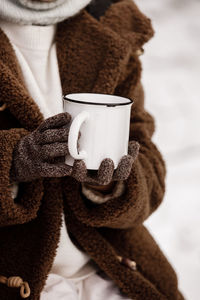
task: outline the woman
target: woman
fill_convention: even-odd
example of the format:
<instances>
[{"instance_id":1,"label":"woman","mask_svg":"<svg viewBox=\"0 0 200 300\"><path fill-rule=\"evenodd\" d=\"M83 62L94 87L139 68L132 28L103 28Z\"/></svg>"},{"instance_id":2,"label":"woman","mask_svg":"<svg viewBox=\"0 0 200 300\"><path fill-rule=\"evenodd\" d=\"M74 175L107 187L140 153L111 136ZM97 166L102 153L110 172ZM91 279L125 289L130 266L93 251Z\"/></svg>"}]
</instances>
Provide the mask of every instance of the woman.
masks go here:
<instances>
[{"instance_id":1,"label":"woman","mask_svg":"<svg viewBox=\"0 0 200 300\"><path fill-rule=\"evenodd\" d=\"M1 176L0 195L0 271L0 299L7 299L73 299L141 299L183 299L177 288L177 281L175 273L142 222L159 206L163 198L164 190L165 165L159 152L151 140L154 129L154 120L144 109L143 89L140 82L141 68L139 57L143 44L149 40L153 34L150 20L143 15L131 0L107 1L71 0L2 0L0 6L0 71L0 100L1 104L0 133L1 140L0 155ZM86 92L114 94L135 99L131 114L129 154L123 157L115 171L112 160L107 157L103 160L97 172L87 171L83 160L76 160L72 168L64 164L64 158L68 153L67 139L71 115L62 112L62 94L67 94L72 92Z\"/></svg>"}]
</instances>

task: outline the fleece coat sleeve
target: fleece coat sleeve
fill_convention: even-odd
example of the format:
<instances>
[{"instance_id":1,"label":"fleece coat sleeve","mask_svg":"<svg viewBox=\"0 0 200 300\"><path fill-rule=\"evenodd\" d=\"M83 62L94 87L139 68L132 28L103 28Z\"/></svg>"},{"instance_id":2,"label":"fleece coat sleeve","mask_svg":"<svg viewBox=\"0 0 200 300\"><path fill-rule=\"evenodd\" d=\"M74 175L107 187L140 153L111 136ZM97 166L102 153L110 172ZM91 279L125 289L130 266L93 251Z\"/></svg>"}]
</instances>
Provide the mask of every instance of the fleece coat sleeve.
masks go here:
<instances>
[{"instance_id":1,"label":"fleece coat sleeve","mask_svg":"<svg viewBox=\"0 0 200 300\"><path fill-rule=\"evenodd\" d=\"M29 221L35 218L37 214L42 196L43 196L43 187L42 180L37 180L27 183L19 183L19 191L17 196L14 200L12 190L13 186L10 181L10 171L12 163L12 159L14 148L18 141L29 133L24 129L11 129L9 130L1 130L0 133L0 227L17 224L21 224Z\"/></svg>"}]
</instances>

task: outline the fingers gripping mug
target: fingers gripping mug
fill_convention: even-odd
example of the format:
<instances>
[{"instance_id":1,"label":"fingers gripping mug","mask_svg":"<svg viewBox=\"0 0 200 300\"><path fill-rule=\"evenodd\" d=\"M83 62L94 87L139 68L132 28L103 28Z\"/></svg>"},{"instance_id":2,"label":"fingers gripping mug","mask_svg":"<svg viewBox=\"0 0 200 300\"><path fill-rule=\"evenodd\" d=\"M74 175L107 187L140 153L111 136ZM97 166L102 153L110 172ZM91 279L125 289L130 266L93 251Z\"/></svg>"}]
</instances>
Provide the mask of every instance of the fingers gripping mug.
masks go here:
<instances>
[{"instance_id":1,"label":"fingers gripping mug","mask_svg":"<svg viewBox=\"0 0 200 300\"><path fill-rule=\"evenodd\" d=\"M69 153L71 154L66 157L66 164L72 166L74 162L74 159L83 159L86 165L87 169L95 170L99 169L101 161L106 158L111 158L114 163L115 169L117 168L119 161L123 155L127 155L128 151L131 106L134 102L132 100L118 96L105 94L83 93L67 94L63 98L64 112L68 112L72 118L70 126L68 141ZM79 152L77 146L79 131L81 132L81 136L79 140Z\"/></svg>"}]
</instances>

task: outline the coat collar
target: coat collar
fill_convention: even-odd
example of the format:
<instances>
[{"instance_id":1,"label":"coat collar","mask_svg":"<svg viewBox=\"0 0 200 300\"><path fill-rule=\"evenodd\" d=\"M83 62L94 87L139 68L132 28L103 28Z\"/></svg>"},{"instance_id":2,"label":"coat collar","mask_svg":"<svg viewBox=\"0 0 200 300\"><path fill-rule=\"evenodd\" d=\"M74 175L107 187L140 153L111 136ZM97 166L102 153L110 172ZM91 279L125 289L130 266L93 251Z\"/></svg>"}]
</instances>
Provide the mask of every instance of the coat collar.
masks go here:
<instances>
[{"instance_id":1,"label":"coat collar","mask_svg":"<svg viewBox=\"0 0 200 300\"><path fill-rule=\"evenodd\" d=\"M64 94L68 93L77 92L113 93L118 81L124 66L128 60L131 50L129 43L122 39L114 32L95 19L85 11L84 11L73 19L58 25L58 33L56 38L57 46L57 53L63 92Z\"/></svg>"},{"instance_id":2,"label":"coat collar","mask_svg":"<svg viewBox=\"0 0 200 300\"><path fill-rule=\"evenodd\" d=\"M99 21L95 19L85 10L75 17L58 24L56 34L57 54L63 94L78 92L83 92L106 93L113 94L118 82L129 59L131 54L133 45L130 42L130 34L123 36L123 32L118 32L118 28L112 28L112 22L108 21L110 18L116 23L120 17L119 11L123 8L116 9L116 5L112 5L108 12L108 18L106 16ZM24 128L28 130L34 130L44 120L39 108L29 94L25 86L22 73L12 46L9 40L0 28L0 38L1 42L0 51L0 79L1 83L0 88L0 101L5 103L10 111L19 121ZM129 0L122 1L123 5L126 3L130 4ZM127 24L126 26L131 27Z\"/></svg>"}]
</instances>

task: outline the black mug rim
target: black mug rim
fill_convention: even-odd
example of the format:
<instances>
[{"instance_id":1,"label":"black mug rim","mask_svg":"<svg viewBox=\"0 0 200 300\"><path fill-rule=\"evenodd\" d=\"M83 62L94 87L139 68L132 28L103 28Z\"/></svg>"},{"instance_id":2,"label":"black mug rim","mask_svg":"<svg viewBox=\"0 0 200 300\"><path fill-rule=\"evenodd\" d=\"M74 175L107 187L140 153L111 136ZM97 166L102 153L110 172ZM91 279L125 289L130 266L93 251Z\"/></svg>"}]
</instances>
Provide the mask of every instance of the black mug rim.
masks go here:
<instances>
[{"instance_id":1,"label":"black mug rim","mask_svg":"<svg viewBox=\"0 0 200 300\"><path fill-rule=\"evenodd\" d=\"M82 104L97 105L106 106L111 107L120 106L132 104L135 102L132 99L125 97L117 95L113 95L104 93L69 93L71 94L63 95L63 100L66 100L70 102ZM85 102L78 100L76 100L68 98L70 95L74 95L76 94L94 94L103 95L114 96L122 98L129 100L129 102L121 103L105 103L89 102Z\"/></svg>"}]
</instances>

